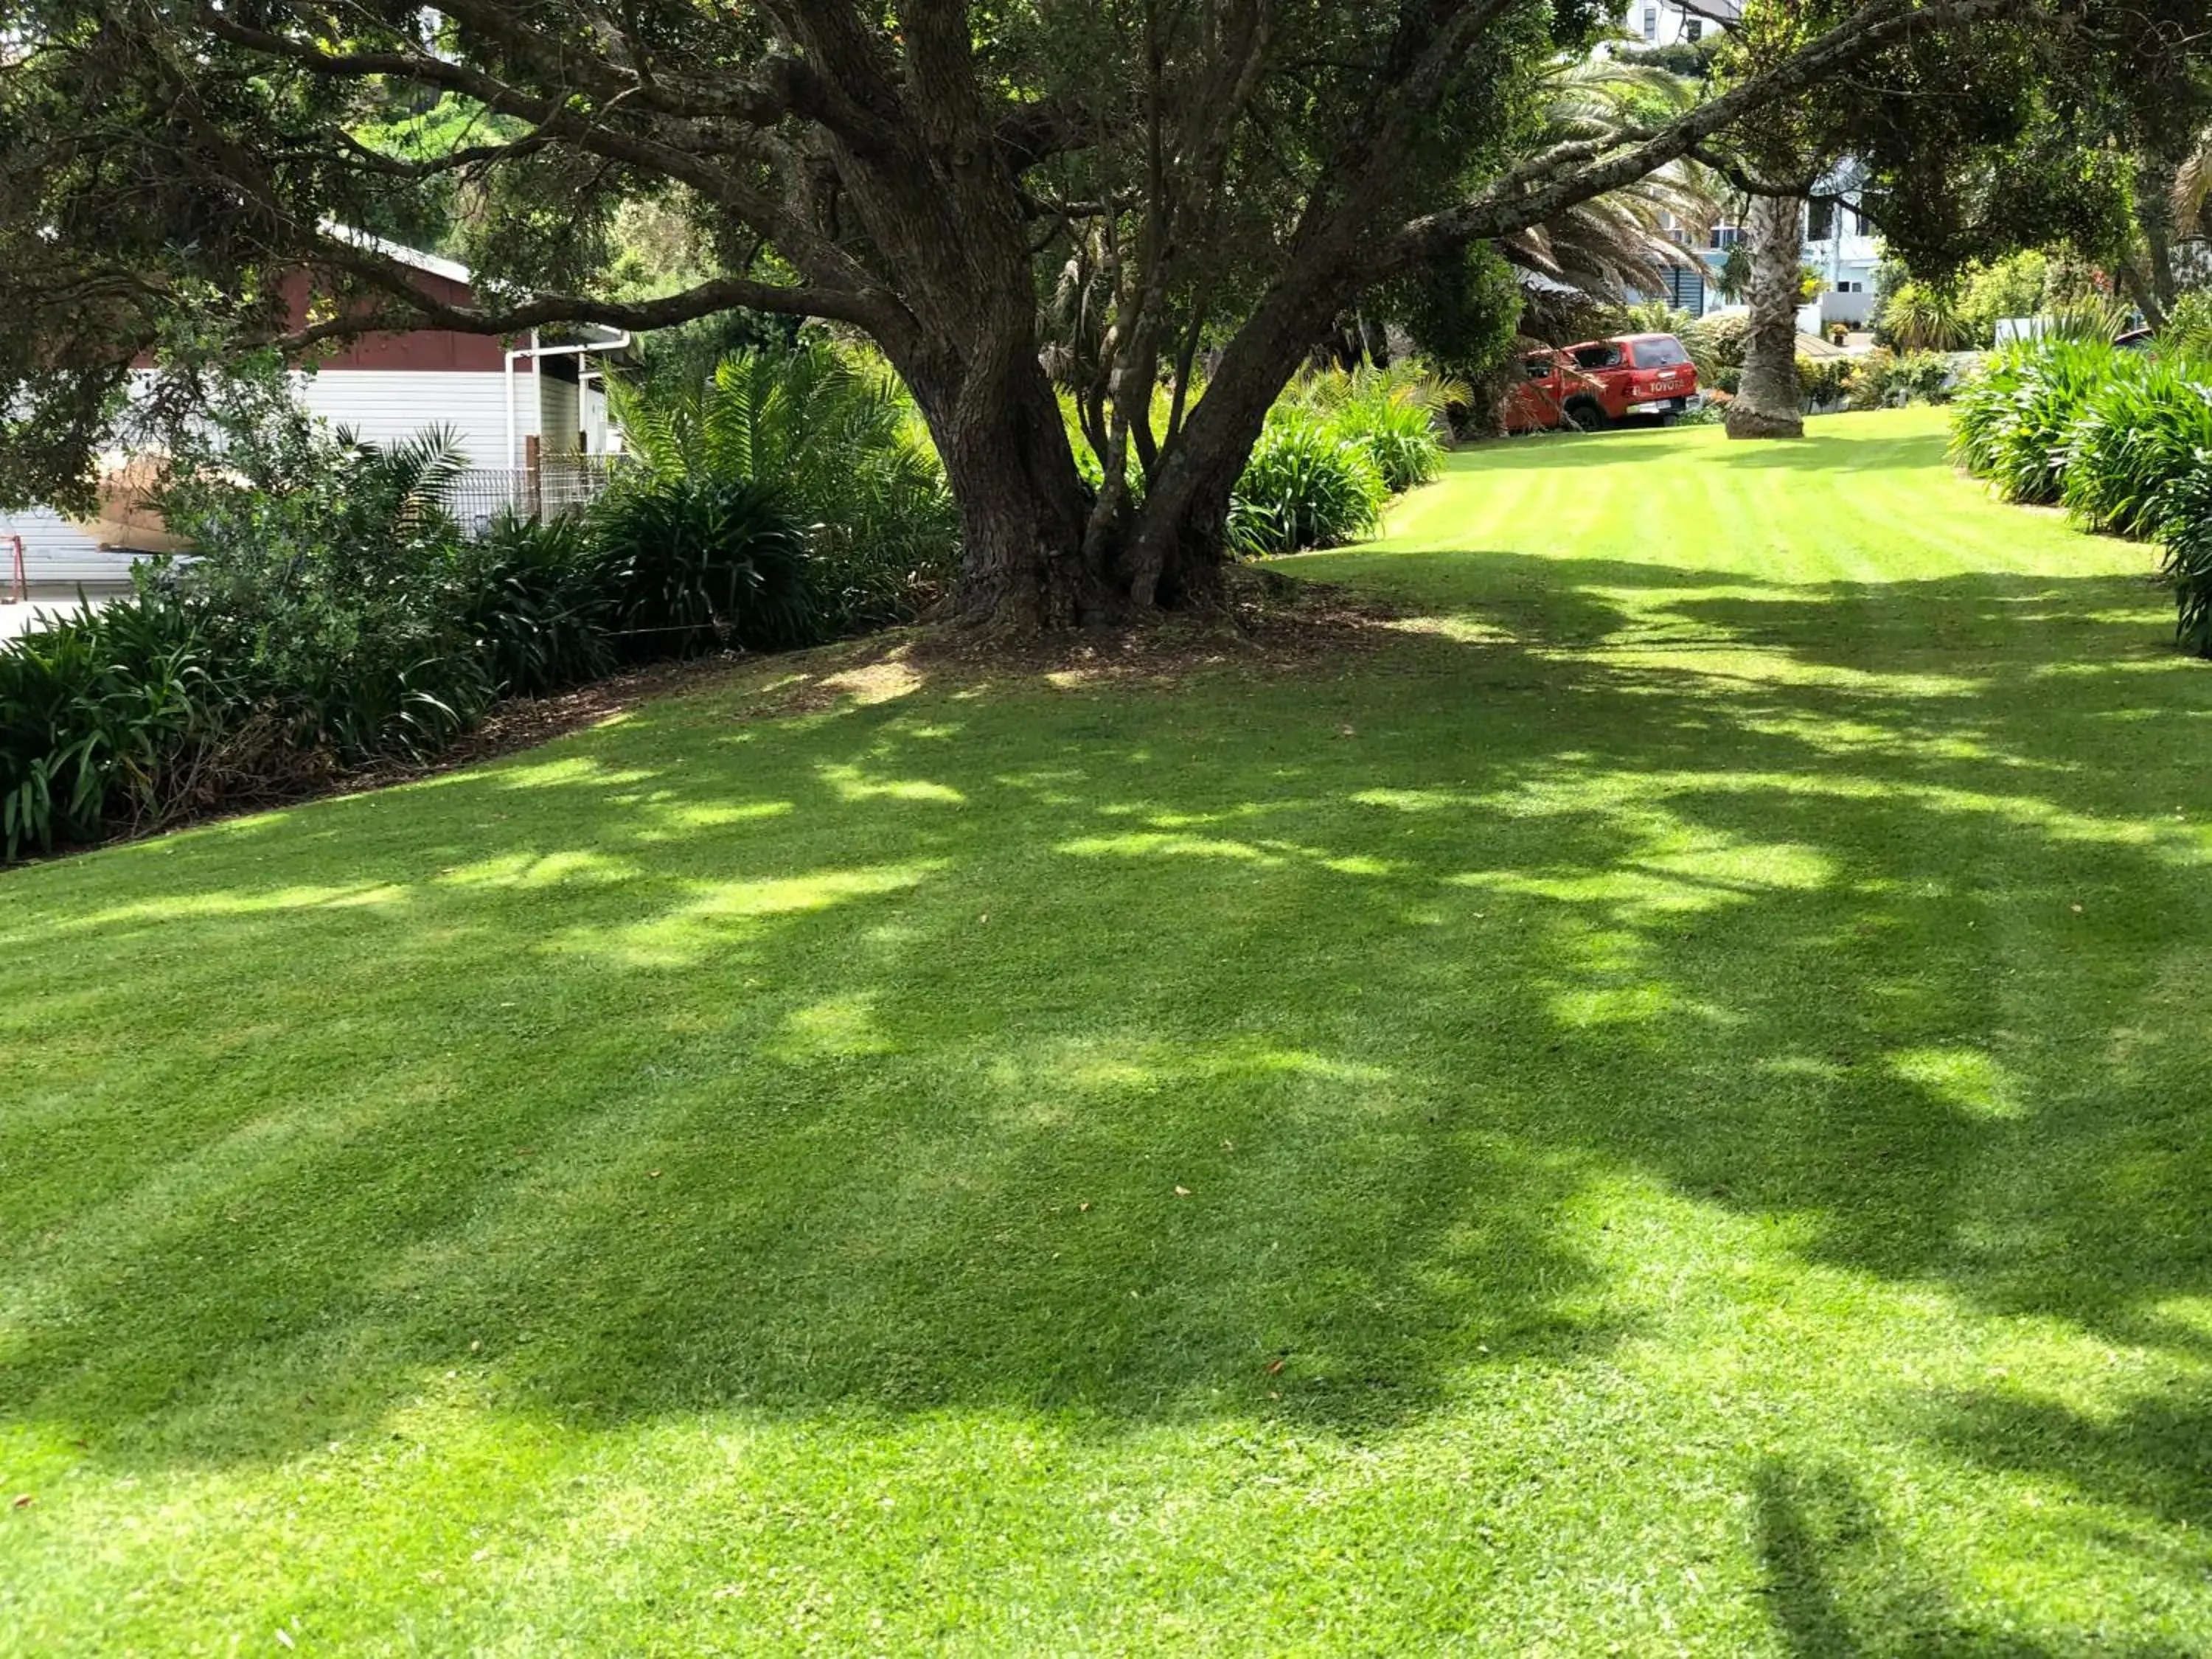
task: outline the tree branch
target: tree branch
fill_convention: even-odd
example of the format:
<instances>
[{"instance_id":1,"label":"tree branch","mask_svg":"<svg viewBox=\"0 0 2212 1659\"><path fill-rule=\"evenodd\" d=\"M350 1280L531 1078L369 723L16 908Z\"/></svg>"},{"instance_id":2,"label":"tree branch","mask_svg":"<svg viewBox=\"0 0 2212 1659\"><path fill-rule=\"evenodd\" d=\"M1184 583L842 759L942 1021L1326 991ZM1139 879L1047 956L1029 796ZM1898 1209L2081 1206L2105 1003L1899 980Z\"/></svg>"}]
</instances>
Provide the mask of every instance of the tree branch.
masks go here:
<instances>
[{"instance_id":1,"label":"tree branch","mask_svg":"<svg viewBox=\"0 0 2212 1659\"><path fill-rule=\"evenodd\" d=\"M1393 270L1473 240L1492 238L1522 229L1656 171L1741 118L1804 89L1834 69L1890 43L1918 26L1949 27L1995 16L2016 9L2020 0L1875 0L1777 66L1656 129L1630 129L1611 137L1565 143L1510 171L1477 197L1456 207L1414 220L1401 229L1382 265Z\"/></svg>"},{"instance_id":2,"label":"tree branch","mask_svg":"<svg viewBox=\"0 0 2212 1659\"><path fill-rule=\"evenodd\" d=\"M356 313L247 342L296 351L331 340L357 338L367 334L409 331L426 325L473 335L508 336L559 323L587 323L635 331L667 327L739 307L784 314L836 319L866 328L882 325L884 307L872 296L736 278L717 278L663 298L628 302L573 295L545 294L501 308L457 305L437 298L394 274L404 266L371 270L380 257L331 245L324 256L327 264L372 282L392 295L392 305L376 311Z\"/></svg>"}]
</instances>

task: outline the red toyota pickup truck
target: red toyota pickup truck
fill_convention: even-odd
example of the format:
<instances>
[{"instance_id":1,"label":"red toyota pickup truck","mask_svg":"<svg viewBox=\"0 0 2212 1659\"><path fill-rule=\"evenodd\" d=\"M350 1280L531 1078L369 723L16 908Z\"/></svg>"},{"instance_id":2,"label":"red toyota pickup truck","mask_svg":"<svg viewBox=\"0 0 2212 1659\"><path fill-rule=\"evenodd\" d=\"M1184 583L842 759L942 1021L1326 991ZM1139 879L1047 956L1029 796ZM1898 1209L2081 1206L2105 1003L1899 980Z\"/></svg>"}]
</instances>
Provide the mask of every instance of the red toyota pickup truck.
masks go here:
<instances>
[{"instance_id":1,"label":"red toyota pickup truck","mask_svg":"<svg viewBox=\"0 0 2212 1659\"><path fill-rule=\"evenodd\" d=\"M1511 434L1569 426L1595 431L1635 416L1655 416L1663 423L1686 410L1698 389L1696 368L1678 338L1671 334L1637 334L1529 355L1522 360L1522 376L1508 395L1504 423Z\"/></svg>"}]
</instances>

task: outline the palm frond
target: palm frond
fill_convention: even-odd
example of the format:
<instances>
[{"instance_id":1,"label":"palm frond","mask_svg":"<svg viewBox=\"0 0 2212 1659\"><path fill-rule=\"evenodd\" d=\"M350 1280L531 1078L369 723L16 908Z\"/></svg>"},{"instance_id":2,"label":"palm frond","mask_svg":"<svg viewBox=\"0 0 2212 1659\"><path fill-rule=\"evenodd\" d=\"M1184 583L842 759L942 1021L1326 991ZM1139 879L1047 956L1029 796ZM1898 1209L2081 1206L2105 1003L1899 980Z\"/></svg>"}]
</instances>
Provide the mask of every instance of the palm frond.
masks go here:
<instances>
[{"instance_id":1,"label":"palm frond","mask_svg":"<svg viewBox=\"0 0 2212 1659\"><path fill-rule=\"evenodd\" d=\"M2193 153L2184 161L2178 173L2173 191L2172 210L2176 228L2184 234L2212 235L2212 127L2199 135Z\"/></svg>"},{"instance_id":2,"label":"palm frond","mask_svg":"<svg viewBox=\"0 0 2212 1659\"><path fill-rule=\"evenodd\" d=\"M1694 269L1698 262L1676 238L1680 230L1703 230L1718 217L1723 194L1715 176L1694 162L1677 161L1632 185L1565 210L1534 227L1500 241L1499 249L1511 263L1576 288L1601 304L1620 305L1632 290L1648 294L1663 289L1668 269ZM1670 108L1686 108L1697 94L1692 82L1655 66L1608 58L1565 61L1555 65L1549 76L1539 146L1607 137L1647 119L1654 100Z\"/></svg>"}]
</instances>

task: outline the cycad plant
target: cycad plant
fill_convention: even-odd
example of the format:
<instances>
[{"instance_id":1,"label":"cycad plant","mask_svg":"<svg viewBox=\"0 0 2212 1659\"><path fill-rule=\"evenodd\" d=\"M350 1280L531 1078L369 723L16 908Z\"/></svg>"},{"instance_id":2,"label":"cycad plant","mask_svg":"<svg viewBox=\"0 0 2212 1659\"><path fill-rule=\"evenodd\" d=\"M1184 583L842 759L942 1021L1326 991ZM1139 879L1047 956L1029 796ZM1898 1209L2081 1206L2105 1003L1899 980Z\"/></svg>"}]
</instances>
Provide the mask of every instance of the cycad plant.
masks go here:
<instances>
[{"instance_id":1,"label":"cycad plant","mask_svg":"<svg viewBox=\"0 0 2212 1659\"><path fill-rule=\"evenodd\" d=\"M750 484L807 532L820 603L838 613L831 630L889 620L908 602L915 586L948 568L957 545L956 517L939 463L913 406L888 370L819 341L785 352L746 352L725 358L704 382L669 392L616 386L611 405L647 480L672 485L675 480Z\"/></svg>"},{"instance_id":2,"label":"cycad plant","mask_svg":"<svg viewBox=\"0 0 2212 1659\"><path fill-rule=\"evenodd\" d=\"M2185 292L2168 309L2166 319L2157 337L2161 352L2184 354L2212 362L2212 289ZM2208 153L2208 171L2212 171L2212 153Z\"/></svg>"},{"instance_id":3,"label":"cycad plant","mask_svg":"<svg viewBox=\"0 0 2212 1659\"><path fill-rule=\"evenodd\" d=\"M1642 301L1626 307L1621 313L1622 333L1659 333L1682 336L1698 320L1690 312L1661 297Z\"/></svg>"}]
</instances>

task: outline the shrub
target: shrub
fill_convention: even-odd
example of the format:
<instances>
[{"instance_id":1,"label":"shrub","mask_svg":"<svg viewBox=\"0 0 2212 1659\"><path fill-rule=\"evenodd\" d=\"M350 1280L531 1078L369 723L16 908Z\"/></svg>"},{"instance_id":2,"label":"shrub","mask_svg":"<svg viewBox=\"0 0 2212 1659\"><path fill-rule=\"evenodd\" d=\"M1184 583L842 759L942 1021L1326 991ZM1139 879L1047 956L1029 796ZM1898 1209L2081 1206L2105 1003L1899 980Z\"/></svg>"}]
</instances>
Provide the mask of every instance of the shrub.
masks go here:
<instances>
[{"instance_id":1,"label":"shrub","mask_svg":"<svg viewBox=\"0 0 2212 1659\"><path fill-rule=\"evenodd\" d=\"M1895 365L1894 383L1907 401L1919 400L1936 404L1947 404L1955 394L1960 372L1952 358L1944 353L1916 352L1908 354Z\"/></svg>"},{"instance_id":2,"label":"shrub","mask_svg":"<svg viewBox=\"0 0 2212 1659\"><path fill-rule=\"evenodd\" d=\"M1795 361L1801 395L1809 406L1821 406L1844 398L1849 386L1851 362L1845 358L1819 358L1801 355Z\"/></svg>"},{"instance_id":3,"label":"shrub","mask_svg":"<svg viewBox=\"0 0 2212 1659\"><path fill-rule=\"evenodd\" d=\"M1329 426L1303 410L1279 407L1273 412L1232 495L1229 525L1230 545L1243 556L1281 553L1352 541L1375 530L1389 489L1364 445L1341 437Z\"/></svg>"},{"instance_id":4,"label":"shrub","mask_svg":"<svg viewBox=\"0 0 2212 1659\"><path fill-rule=\"evenodd\" d=\"M2198 453L2192 470L2166 485L2160 505L2161 534L2165 545L2164 574L2172 584L2177 599L2177 642L2198 656L2212 658L2212 449Z\"/></svg>"},{"instance_id":5,"label":"shrub","mask_svg":"<svg viewBox=\"0 0 2212 1659\"><path fill-rule=\"evenodd\" d=\"M175 434L162 510L196 552L143 571L136 595L90 617L36 632L0 650L0 858L160 824L217 802L278 797L341 766L396 756L422 760L446 748L502 694L540 694L634 661L722 645L775 649L818 641L905 613L953 546L952 506L910 405L880 376L823 350L724 362L710 386L631 401L646 454L587 516L538 524L504 517L471 542L440 505L460 459L440 433L385 448L324 431L288 400L280 366L226 391L208 417Z\"/></svg>"},{"instance_id":6,"label":"shrub","mask_svg":"<svg viewBox=\"0 0 2212 1659\"><path fill-rule=\"evenodd\" d=\"M601 677L615 667L617 655L610 637L617 608L606 559L584 518L570 515L537 521L502 514L480 538L453 548L457 589L463 596L462 620L476 651L502 695L536 696Z\"/></svg>"},{"instance_id":7,"label":"shrub","mask_svg":"<svg viewBox=\"0 0 2212 1659\"><path fill-rule=\"evenodd\" d=\"M1851 366L1845 392L1850 407L1854 410L1869 410L1887 405L1890 400L1889 379L1897 359L1885 348L1878 347L1856 359Z\"/></svg>"},{"instance_id":8,"label":"shrub","mask_svg":"<svg viewBox=\"0 0 2212 1659\"><path fill-rule=\"evenodd\" d=\"M626 660L643 660L729 645L775 650L832 638L836 623L814 569L821 562L803 527L784 512L775 492L744 477L649 474L608 493L594 516L605 580L611 599L611 629L616 648Z\"/></svg>"},{"instance_id":9,"label":"shrub","mask_svg":"<svg viewBox=\"0 0 2212 1659\"><path fill-rule=\"evenodd\" d=\"M1990 263L1971 265L1965 274L1958 312L1972 330L1971 344L1987 344L1994 340L1996 323L2002 319L2034 317L2045 312L2048 297L2050 258L2039 251L2027 250Z\"/></svg>"},{"instance_id":10,"label":"shrub","mask_svg":"<svg viewBox=\"0 0 2212 1659\"><path fill-rule=\"evenodd\" d=\"M1716 382L1720 370L1741 368L1747 345L1750 321L1747 313L1716 313L1699 319L1679 334L1683 344L1697 367L1702 381Z\"/></svg>"},{"instance_id":11,"label":"shrub","mask_svg":"<svg viewBox=\"0 0 2212 1659\"><path fill-rule=\"evenodd\" d=\"M2171 357L2152 360L2133 354L2118 354L2111 376L2092 390L2072 428L2063 486L2063 503L2091 529L2128 536L2148 536L2157 530L2164 507L2161 496L2167 487L2195 469L2201 454L2212 448L2212 365Z\"/></svg>"},{"instance_id":12,"label":"shrub","mask_svg":"<svg viewBox=\"0 0 2212 1659\"><path fill-rule=\"evenodd\" d=\"M59 621L0 646L0 859L96 838L116 817L143 823L160 818L168 781L183 750L217 731L227 691L215 675L207 641L186 609L164 593L145 590L88 615Z\"/></svg>"},{"instance_id":13,"label":"shrub","mask_svg":"<svg viewBox=\"0 0 2212 1659\"><path fill-rule=\"evenodd\" d=\"M1456 390L1443 410L1458 434L1502 432L1500 409L1518 376L1518 344L1526 295L1515 269L1487 242L1474 242L1458 252L1425 260L1395 287L1409 333L1423 360L1434 366L1445 386Z\"/></svg>"},{"instance_id":14,"label":"shrub","mask_svg":"<svg viewBox=\"0 0 2212 1659\"><path fill-rule=\"evenodd\" d=\"M450 435L435 430L391 447L362 443L342 430L332 438L316 434L274 487L254 483L261 434L230 433L208 454L179 457L179 478L163 498L167 520L195 545L191 565L167 573L169 589L195 616L217 659L292 732L298 748L328 750L346 763L390 755L427 757L470 726L496 696L496 684L469 646L449 553L459 533L439 506L440 494L464 467Z\"/></svg>"},{"instance_id":15,"label":"shrub","mask_svg":"<svg viewBox=\"0 0 2212 1659\"><path fill-rule=\"evenodd\" d=\"M2098 389L2124 370L2116 361L2120 356L2106 341L2057 337L2010 348L1960 395L1954 428L1952 456L1971 471L1992 481L2005 498L2025 504L2054 504L2062 497L2075 425Z\"/></svg>"},{"instance_id":16,"label":"shrub","mask_svg":"<svg viewBox=\"0 0 2212 1659\"><path fill-rule=\"evenodd\" d=\"M1916 352L1898 356L1881 347L1852 360L1848 370L1846 389L1850 408L1864 410L1905 404L1917 401L1939 404L1950 399L1953 368L1950 358L1940 353Z\"/></svg>"}]
</instances>

